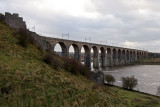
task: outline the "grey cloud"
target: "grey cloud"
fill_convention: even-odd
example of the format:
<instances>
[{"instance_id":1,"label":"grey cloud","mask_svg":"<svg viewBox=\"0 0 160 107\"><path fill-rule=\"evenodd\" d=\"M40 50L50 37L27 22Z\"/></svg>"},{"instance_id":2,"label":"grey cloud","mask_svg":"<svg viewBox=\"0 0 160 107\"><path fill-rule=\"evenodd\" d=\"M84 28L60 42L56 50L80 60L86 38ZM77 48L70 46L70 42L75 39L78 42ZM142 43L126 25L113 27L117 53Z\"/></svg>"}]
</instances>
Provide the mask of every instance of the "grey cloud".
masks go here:
<instances>
[{"instance_id":1,"label":"grey cloud","mask_svg":"<svg viewBox=\"0 0 160 107\"><path fill-rule=\"evenodd\" d=\"M6 0L4 1L0 0L0 4L1 10L0 10L3 14L5 11L14 12L18 12L22 16L23 16L29 26L35 26L38 33L47 32L52 34L49 36L60 37L62 33L70 33L70 38L77 40L84 40L85 36L86 38L92 37L92 40L96 42L97 41L107 40L110 42L116 42L123 43L127 41L134 43L137 43L137 46L143 47L150 51L160 52L159 46L159 42L154 42L160 38L159 33L160 35L160 9L159 5L160 1L158 0L150 1L152 0L94 0L90 0L92 4L90 4L91 6L86 5L85 9L89 12L96 12L101 15L96 19L81 17L75 17L68 14L62 13L58 13L54 12L50 9L46 8L45 1L43 0L25 0L27 1L19 0ZM36 3L41 4L41 6L36 6Z\"/></svg>"}]
</instances>

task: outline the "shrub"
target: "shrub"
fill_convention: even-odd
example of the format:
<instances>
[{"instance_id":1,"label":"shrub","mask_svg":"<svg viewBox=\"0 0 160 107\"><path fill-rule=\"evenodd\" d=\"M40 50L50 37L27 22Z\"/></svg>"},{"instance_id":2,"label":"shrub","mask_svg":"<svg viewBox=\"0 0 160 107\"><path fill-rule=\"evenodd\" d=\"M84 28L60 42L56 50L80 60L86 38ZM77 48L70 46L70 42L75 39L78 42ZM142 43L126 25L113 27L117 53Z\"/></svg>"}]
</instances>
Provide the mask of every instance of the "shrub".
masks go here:
<instances>
[{"instance_id":1,"label":"shrub","mask_svg":"<svg viewBox=\"0 0 160 107\"><path fill-rule=\"evenodd\" d=\"M20 29L15 33L17 34L15 34L17 39L19 40L18 44L24 47L26 47L30 44L36 44L36 41L34 39L26 29Z\"/></svg>"},{"instance_id":2,"label":"shrub","mask_svg":"<svg viewBox=\"0 0 160 107\"><path fill-rule=\"evenodd\" d=\"M115 78L111 75L107 75L109 74L105 75L105 78L107 82L107 84L112 85L113 85L114 81L115 83Z\"/></svg>"},{"instance_id":3,"label":"shrub","mask_svg":"<svg viewBox=\"0 0 160 107\"><path fill-rule=\"evenodd\" d=\"M71 69L71 60L70 62L69 58L63 56L62 59L64 62L64 68L66 71L70 71Z\"/></svg>"},{"instance_id":4,"label":"shrub","mask_svg":"<svg viewBox=\"0 0 160 107\"><path fill-rule=\"evenodd\" d=\"M4 15L0 13L0 21L3 22L4 22Z\"/></svg>"},{"instance_id":5,"label":"shrub","mask_svg":"<svg viewBox=\"0 0 160 107\"><path fill-rule=\"evenodd\" d=\"M138 83L138 80L133 77L135 76L130 76L132 77L122 77L121 79L123 84L122 85L123 88L126 89L132 90Z\"/></svg>"},{"instance_id":6,"label":"shrub","mask_svg":"<svg viewBox=\"0 0 160 107\"><path fill-rule=\"evenodd\" d=\"M11 90L11 86L5 86L1 88L1 93L4 94L9 94Z\"/></svg>"},{"instance_id":7,"label":"shrub","mask_svg":"<svg viewBox=\"0 0 160 107\"><path fill-rule=\"evenodd\" d=\"M57 70L58 68L62 68L66 71L71 72L73 74L77 75L79 74L89 78L89 69L81 63L78 61L72 58L69 58L64 56L62 57L56 54L55 53L48 49L47 51L46 49L46 54L42 57L44 58L42 58L44 62L50 65L55 69Z\"/></svg>"},{"instance_id":8,"label":"shrub","mask_svg":"<svg viewBox=\"0 0 160 107\"><path fill-rule=\"evenodd\" d=\"M44 62L52 66L52 68L56 69L57 71L58 68L62 68L63 66L63 62L61 58L57 55L49 53L47 53L42 57L44 58L42 58Z\"/></svg>"},{"instance_id":9,"label":"shrub","mask_svg":"<svg viewBox=\"0 0 160 107\"><path fill-rule=\"evenodd\" d=\"M82 64L78 61L72 58L63 57L64 64L64 68L65 70L70 72L76 75L79 74L80 74L87 77L89 76L88 73L89 73L89 69Z\"/></svg>"}]
</instances>

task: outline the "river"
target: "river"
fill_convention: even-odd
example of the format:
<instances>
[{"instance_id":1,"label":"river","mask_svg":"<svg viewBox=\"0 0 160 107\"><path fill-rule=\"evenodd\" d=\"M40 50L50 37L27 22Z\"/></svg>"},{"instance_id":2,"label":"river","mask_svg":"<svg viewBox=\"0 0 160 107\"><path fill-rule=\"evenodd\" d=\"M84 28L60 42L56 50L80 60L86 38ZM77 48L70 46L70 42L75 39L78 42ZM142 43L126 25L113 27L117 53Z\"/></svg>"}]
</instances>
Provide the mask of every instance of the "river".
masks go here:
<instances>
[{"instance_id":1,"label":"river","mask_svg":"<svg viewBox=\"0 0 160 107\"><path fill-rule=\"evenodd\" d=\"M111 68L103 69L104 74L109 74L113 76L116 80L117 81L113 84L117 86L122 86L122 84L121 77L132 76L133 74L135 78L138 79L138 85L133 89L141 92L143 92L148 93L154 95L156 95L158 86L160 86L160 65L137 65L133 66L127 66L123 67Z\"/></svg>"}]
</instances>

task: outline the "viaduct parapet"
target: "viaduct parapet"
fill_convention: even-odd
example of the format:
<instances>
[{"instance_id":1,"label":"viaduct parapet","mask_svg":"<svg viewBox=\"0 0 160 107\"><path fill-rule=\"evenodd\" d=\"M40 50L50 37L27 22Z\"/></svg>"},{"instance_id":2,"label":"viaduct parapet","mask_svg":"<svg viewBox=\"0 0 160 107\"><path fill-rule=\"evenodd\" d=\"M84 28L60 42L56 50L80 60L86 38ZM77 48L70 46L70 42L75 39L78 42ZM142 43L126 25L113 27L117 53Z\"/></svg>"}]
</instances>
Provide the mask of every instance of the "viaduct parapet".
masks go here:
<instances>
[{"instance_id":1,"label":"viaduct parapet","mask_svg":"<svg viewBox=\"0 0 160 107\"><path fill-rule=\"evenodd\" d=\"M69 50L70 46L73 46L74 50L74 58L79 61L82 61L82 56L83 55L84 60L84 64L88 67L91 67L91 60L93 60L93 67L97 68L101 66L102 67L113 66L126 65L133 64L136 62L141 61L139 60L148 58L148 53L147 51L134 49L120 47L105 45L90 43L77 41L61 39L57 38L40 36L34 32L29 31L29 32L33 38L37 41L44 50L49 49L53 51L57 43L58 44L60 45L62 49L62 54L60 55L64 56L69 57ZM26 29L26 23L22 20L24 19L18 16L20 15L16 14L13 14L13 15L9 13L5 13L4 19L7 24L11 27L17 30L20 29ZM91 59L91 49L93 49L93 59ZM81 51L83 46L85 52L83 54L82 53Z\"/></svg>"}]
</instances>

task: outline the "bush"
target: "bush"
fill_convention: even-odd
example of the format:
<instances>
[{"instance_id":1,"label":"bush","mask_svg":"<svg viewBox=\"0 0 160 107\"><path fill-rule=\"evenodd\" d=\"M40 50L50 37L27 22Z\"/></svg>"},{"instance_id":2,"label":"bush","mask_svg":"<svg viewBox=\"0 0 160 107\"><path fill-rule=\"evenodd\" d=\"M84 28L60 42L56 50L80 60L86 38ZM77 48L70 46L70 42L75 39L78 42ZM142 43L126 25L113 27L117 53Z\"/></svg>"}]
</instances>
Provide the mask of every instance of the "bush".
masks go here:
<instances>
[{"instance_id":1,"label":"bush","mask_svg":"<svg viewBox=\"0 0 160 107\"><path fill-rule=\"evenodd\" d=\"M44 58L42 58L44 62L52 66L52 68L56 69L57 70L58 68L62 68L66 71L71 72L73 74L78 75L78 74L82 75L86 77L89 77L89 69L82 64L76 60L72 58L65 57L61 57L57 55L49 50L47 50L47 53L42 57Z\"/></svg>"},{"instance_id":2,"label":"bush","mask_svg":"<svg viewBox=\"0 0 160 107\"><path fill-rule=\"evenodd\" d=\"M138 80L134 78L134 76L130 77L122 77L121 79L123 84L122 85L124 86L121 86L125 89L127 89L131 90L138 84Z\"/></svg>"},{"instance_id":3,"label":"bush","mask_svg":"<svg viewBox=\"0 0 160 107\"><path fill-rule=\"evenodd\" d=\"M107 82L107 84L112 85L113 85L114 81L115 83L115 78L111 75L107 75L109 74L105 75L105 78Z\"/></svg>"},{"instance_id":4,"label":"bush","mask_svg":"<svg viewBox=\"0 0 160 107\"><path fill-rule=\"evenodd\" d=\"M26 29L20 29L15 33L17 34L15 34L17 39L19 40L18 44L24 47L26 47L30 44L36 44L36 41L34 39L29 33Z\"/></svg>"},{"instance_id":5,"label":"bush","mask_svg":"<svg viewBox=\"0 0 160 107\"><path fill-rule=\"evenodd\" d=\"M4 15L0 13L0 21L3 22L4 22Z\"/></svg>"},{"instance_id":6,"label":"bush","mask_svg":"<svg viewBox=\"0 0 160 107\"><path fill-rule=\"evenodd\" d=\"M89 69L82 64L78 61L72 58L63 57L64 64L64 68L65 70L70 72L76 75L80 74L87 77L89 76L88 72L89 74Z\"/></svg>"},{"instance_id":7,"label":"bush","mask_svg":"<svg viewBox=\"0 0 160 107\"><path fill-rule=\"evenodd\" d=\"M42 58L44 62L52 66L52 68L53 68L57 70L59 68L63 68L63 63L64 63L61 58L57 55L49 53L47 53L42 57L44 58Z\"/></svg>"}]
</instances>

